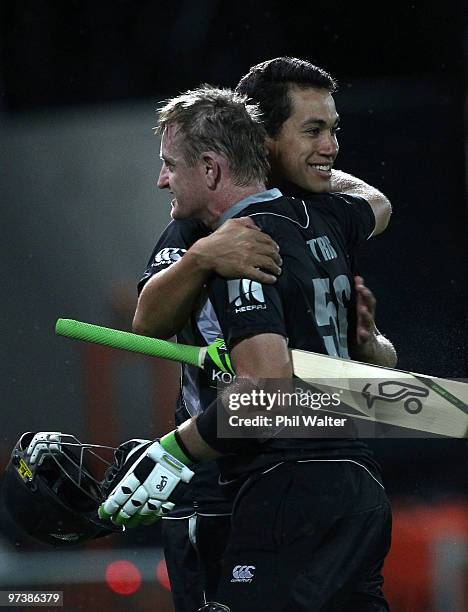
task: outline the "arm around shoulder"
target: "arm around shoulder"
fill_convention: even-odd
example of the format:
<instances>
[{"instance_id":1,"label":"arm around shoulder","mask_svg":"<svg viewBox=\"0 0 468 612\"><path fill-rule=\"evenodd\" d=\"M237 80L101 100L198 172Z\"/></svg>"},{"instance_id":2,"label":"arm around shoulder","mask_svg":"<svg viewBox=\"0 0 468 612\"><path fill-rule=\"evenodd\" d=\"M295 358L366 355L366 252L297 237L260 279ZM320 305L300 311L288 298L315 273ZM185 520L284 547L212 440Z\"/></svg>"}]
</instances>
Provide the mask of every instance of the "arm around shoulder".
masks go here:
<instances>
[{"instance_id":1,"label":"arm around shoulder","mask_svg":"<svg viewBox=\"0 0 468 612\"><path fill-rule=\"evenodd\" d=\"M197 307L201 291L211 274L216 273L226 278L247 278L263 283L275 283L277 275L281 272L281 260L276 243L266 234L259 230L251 219L247 218L231 219L210 235L196 241L188 250L180 260L150 278L140 294L133 322L133 331L140 334L162 338L168 338L178 333L189 319L192 312Z\"/></svg>"},{"instance_id":2,"label":"arm around shoulder","mask_svg":"<svg viewBox=\"0 0 468 612\"><path fill-rule=\"evenodd\" d=\"M372 235L377 235L383 232L386 228L389 222L392 211L392 206L388 198L382 192L358 178L344 172L337 170L333 170L332 174L331 187L332 192L338 192L361 197L367 201L372 209L375 217L375 228Z\"/></svg>"}]
</instances>

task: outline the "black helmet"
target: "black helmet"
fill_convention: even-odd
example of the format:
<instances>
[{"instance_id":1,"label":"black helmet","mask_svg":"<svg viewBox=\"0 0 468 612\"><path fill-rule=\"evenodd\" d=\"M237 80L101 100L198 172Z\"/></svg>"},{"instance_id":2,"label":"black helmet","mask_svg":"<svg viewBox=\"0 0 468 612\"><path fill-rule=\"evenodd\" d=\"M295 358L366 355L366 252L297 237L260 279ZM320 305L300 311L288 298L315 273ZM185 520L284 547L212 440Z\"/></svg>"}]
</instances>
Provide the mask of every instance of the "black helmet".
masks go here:
<instances>
[{"instance_id":1,"label":"black helmet","mask_svg":"<svg viewBox=\"0 0 468 612\"><path fill-rule=\"evenodd\" d=\"M109 448L96 445L81 444L74 436L57 432L44 432L34 433L28 432L23 434L13 449L10 461L6 468L1 487L4 504L14 522L35 539L52 545L65 547L124 530L108 522L101 521L98 517L97 510L104 498L101 482L94 477L89 466L85 464L84 451L89 449L92 455L109 465L101 456L94 452L94 448Z\"/></svg>"}]
</instances>

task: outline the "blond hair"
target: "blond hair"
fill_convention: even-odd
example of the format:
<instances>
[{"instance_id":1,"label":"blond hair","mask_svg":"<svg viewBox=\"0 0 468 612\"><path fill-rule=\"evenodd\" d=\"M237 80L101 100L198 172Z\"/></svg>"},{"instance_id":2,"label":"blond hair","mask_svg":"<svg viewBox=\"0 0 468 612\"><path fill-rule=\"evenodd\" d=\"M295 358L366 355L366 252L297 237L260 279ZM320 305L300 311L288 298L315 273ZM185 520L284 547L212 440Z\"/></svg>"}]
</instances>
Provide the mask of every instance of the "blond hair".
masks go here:
<instances>
[{"instance_id":1,"label":"blond hair","mask_svg":"<svg viewBox=\"0 0 468 612\"><path fill-rule=\"evenodd\" d=\"M155 130L161 134L168 125L175 125L181 137L181 146L184 157L188 164L193 166L203 152L212 151L224 156L228 162L233 182L241 187L254 182L266 182L269 167L265 142L266 135L257 105L246 103L246 98L228 89L220 89L205 84L197 88L186 92L166 101L158 111L158 122Z\"/></svg>"}]
</instances>

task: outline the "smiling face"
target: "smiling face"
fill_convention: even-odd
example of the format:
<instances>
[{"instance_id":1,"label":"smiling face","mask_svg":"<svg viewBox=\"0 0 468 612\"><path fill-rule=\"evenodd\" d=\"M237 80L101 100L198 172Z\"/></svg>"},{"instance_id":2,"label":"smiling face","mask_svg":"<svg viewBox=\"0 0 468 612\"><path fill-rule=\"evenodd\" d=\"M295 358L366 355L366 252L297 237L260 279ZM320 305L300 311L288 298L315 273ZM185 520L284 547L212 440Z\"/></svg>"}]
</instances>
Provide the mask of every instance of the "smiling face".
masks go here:
<instances>
[{"instance_id":1,"label":"smiling face","mask_svg":"<svg viewBox=\"0 0 468 612\"><path fill-rule=\"evenodd\" d=\"M181 145L182 136L175 125L168 125L162 134L160 156L163 162L157 184L159 189L168 189L175 196L171 203L171 215L172 219L201 218L206 208L206 185L203 179L204 174L201 161L192 166L187 163Z\"/></svg>"},{"instance_id":2,"label":"smiling face","mask_svg":"<svg viewBox=\"0 0 468 612\"><path fill-rule=\"evenodd\" d=\"M282 125L278 135L267 140L272 171L271 183L275 186L287 181L305 189L317 193L329 191L332 167L339 150L336 134L337 134L339 120L332 95L325 89L310 88L301 89L293 85L289 92L291 103L291 114Z\"/></svg>"}]
</instances>

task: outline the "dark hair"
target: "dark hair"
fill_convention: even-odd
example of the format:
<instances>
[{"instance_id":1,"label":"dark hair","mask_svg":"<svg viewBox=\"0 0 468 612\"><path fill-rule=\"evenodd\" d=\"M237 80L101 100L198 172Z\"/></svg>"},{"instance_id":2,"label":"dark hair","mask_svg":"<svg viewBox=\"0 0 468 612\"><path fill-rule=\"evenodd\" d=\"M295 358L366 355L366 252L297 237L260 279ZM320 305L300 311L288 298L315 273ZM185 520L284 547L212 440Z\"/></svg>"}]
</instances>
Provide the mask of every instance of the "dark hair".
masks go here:
<instances>
[{"instance_id":1,"label":"dark hair","mask_svg":"<svg viewBox=\"0 0 468 612\"><path fill-rule=\"evenodd\" d=\"M239 82L235 90L239 94L245 95L250 100L258 105L262 114L264 125L269 136L273 137L277 135L283 123L288 119L292 110L291 100L289 92L292 85L302 89L310 88L325 89L331 93L337 89L337 83L329 73L307 61L289 57L279 57L255 65L249 71Z\"/></svg>"},{"instance_id":2,"label":"dark hair","mask_svg":"<svg viewBox=\"0 0 468 612\"><path fill-rule=\"evenodd\" d=\"M185 159L189 165L194 165L204 151L214 151L221 154L227 159L234 183L238 185L246 185L258 180L265 182L269 171L269 167L265 141L266 135L259 109L256 104L246 104L246 97L227 89L220 89L207 85L203 85L198 88L184 93L165 102L164 106L159 109L157 131L161 133L167 125L176 125L183 136L181 143Z\"/></svg>"}]
</instances>

